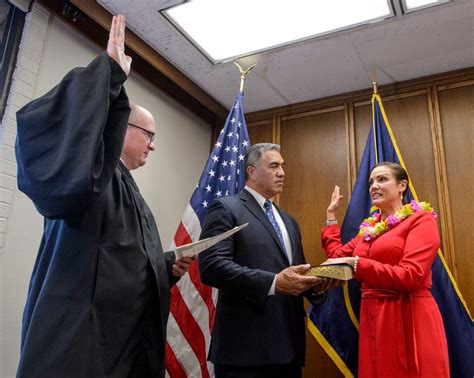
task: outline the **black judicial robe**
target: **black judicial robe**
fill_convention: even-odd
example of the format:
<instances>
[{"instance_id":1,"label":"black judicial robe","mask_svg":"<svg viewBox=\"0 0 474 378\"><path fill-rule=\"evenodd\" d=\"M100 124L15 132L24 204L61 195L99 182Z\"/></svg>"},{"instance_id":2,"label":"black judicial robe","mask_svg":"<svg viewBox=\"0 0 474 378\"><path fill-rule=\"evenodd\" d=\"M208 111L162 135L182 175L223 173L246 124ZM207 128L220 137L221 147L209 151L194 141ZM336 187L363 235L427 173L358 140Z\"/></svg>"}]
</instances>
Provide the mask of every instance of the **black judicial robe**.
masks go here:
<instances>
[{"instance_id":1,"label":"black judicial robe","mask_svg":"<svg viewBox=\"0 0 474 378\"><path fill-rule=\"evenodd\" d=\"M169 288L176 280L170 273L174 257L163 253L155 220L130 173L120 160L130 109L123 83L127 77L116 62L103 53L87 67L74 69L50 92L27 105L17 112L18 131L16 149L18 168L18 186L34 203L39 212L44 216L44 231L30 283L23 319L20 362L17 377L128 377L138 355L147 355L158 376L164 376L163 363L169 305Z\"/></svg>"}]
</instances>

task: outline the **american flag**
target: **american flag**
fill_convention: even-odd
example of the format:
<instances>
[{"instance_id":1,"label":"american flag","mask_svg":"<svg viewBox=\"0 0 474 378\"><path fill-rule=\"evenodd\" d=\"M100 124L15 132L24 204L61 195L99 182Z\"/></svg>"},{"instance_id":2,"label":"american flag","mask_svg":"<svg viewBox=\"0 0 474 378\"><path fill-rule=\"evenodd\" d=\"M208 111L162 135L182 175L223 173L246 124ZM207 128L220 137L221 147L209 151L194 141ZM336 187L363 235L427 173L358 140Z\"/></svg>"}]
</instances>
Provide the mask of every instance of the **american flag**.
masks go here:
<instances>
[{"instance_id":1,"label":"american flag","mask_svg":"<svg viewBox=\"0 0 474 378\"><path fill-rule=\"evenodd\" d=\"M213 377L213 365L207 361L207 354L210 344L210 339L214 318L217 291L201 283L197 263L194 262L188 272L171 290L171 298L170 315L168 323L166 353L166 369L169 376L173 378L190 377ZM236 194L245 185L244 164L244 155L250 145L242 104L243 98L243 92L239 92L206 164L198 184L184 213L175 235L173 244L171 248L199 240L201 229L209 204L216 198Z\"/></svg>"}]
</instances>

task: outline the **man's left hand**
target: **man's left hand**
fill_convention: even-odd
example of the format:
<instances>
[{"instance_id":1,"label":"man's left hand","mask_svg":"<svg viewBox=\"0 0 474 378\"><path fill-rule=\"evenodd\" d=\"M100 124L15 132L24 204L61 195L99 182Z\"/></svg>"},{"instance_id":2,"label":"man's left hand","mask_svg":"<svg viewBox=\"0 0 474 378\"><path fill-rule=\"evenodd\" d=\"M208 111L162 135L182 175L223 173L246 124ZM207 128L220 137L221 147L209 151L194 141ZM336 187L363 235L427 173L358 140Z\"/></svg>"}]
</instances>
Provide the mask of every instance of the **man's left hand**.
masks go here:
<instances>
[{"instance_id":1,"label":"man's left hand","mask_svg":"<svg viewBox=\"0 0 474 378\"><path fill-rule=\"evenodd\" d=\"M176 260L172 267L172 272L173 276L178 277L182 277L189 269L192 263L195 261L196 257L195 256L193 257L183 257L182 259Z\"/></svg>"}]
</instances>

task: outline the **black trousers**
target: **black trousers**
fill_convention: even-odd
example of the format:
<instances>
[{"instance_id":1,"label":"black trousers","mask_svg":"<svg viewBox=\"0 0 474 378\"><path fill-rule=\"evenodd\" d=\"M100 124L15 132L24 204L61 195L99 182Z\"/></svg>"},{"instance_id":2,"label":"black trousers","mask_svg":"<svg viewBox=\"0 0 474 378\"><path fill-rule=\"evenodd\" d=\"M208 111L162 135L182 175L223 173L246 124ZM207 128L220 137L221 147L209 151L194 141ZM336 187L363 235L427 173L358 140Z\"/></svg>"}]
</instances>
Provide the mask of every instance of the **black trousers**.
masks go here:
<instances>
[{"instance_id":1,"label":"black trousers","mask_svg":"<svg viewBox=\"0 0 474 378\"><path fill-rule=\"evenodd\" d=\"M294 361L286 364L280 364L256 366L238 366L214 364L215 378L302 378L302 367L297 364Z\"/></svg>"}]
</instances>

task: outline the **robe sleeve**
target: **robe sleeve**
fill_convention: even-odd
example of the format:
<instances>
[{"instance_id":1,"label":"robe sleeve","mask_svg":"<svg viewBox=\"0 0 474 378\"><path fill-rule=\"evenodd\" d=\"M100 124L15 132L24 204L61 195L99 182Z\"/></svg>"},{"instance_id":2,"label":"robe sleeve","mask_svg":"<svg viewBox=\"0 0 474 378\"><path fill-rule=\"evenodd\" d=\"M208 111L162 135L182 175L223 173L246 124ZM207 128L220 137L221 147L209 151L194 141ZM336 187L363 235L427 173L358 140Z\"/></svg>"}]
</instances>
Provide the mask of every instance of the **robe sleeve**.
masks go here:
<instances>
[{"instance_id":1,"label":"robe sleeve","mask_svg":"<svg viewBox=\"0 0 474 378\"><path fill-rule=\"evenodd\" d=\"M118 64L104 52L100 55L85 68L76 68L69 72L57 86L43 96L29 103L17 112L17 128L16 155L18 166L18 186L34 203L39 212L47 218L74 218L83 214L89 204L103 191L113 175L121 155L130 109L129 103L123 84L127 77Z\"/></svg>"},{"instance_id":2,"label":"robe sleeve","mask_svg":"<svg viewBox=\"0 0 474 378\"><path fill-rule=\"evenodd\" d=\"M366 258L360 257L358 264L358 268L355 276L360 281L371 286L377 287L390 290L405 291L411 291L419 288L422 281L430 272L435 259L440 242L438 230L436 222L433 216L427 212L423 212L418 215L414 215L415 219L407 235L403 256L399 263L394 266Z\"/></svg>"},{"instance_id":3,"label":"robe sleeve","mask_svg":"<svg viewBox=\"0 0 474 378\"><path fill-rule=\"evenodd\" d=\"M354 250L360 239L359 237L356 237L344 245L342 245L340 234L340 227L337 225L331 225L323 228L321 238L323 248L328 258L348 257L352 256Z\"/></svg>"}]
</instances>

